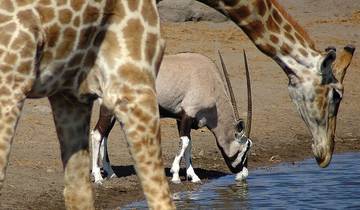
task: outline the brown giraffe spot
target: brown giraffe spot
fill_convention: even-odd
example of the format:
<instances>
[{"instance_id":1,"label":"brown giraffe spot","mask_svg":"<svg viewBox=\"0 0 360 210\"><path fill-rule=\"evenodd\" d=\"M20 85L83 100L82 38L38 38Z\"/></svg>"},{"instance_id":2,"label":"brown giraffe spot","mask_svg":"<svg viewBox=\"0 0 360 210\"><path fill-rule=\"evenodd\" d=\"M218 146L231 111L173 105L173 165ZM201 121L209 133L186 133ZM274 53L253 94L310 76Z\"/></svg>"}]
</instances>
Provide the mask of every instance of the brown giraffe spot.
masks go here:
<instances>
[{"instance_id":1,"label":"brown giraffe spot","mask_svg":"<svg viewBox=\"0 0 360 210\"><path fill-rule=\"evenodd\" d=\"M3 60L6 64L13 65L15 64L18 58L17 54L9 52L5 55L5 56L4 60Z\"/></svg>"},{"instance_id":2,"label":"brown giraffe spot","mask_svg":"<svg viewBox=\"0 0 360 210\"><path fill-rule=\"evenodd\" d=\"M266 0L266 2L268 10L270 10L272 8L272 4L271 0Z\"/></svg>"},{"instance_id":3,"label":"brown giraffe spot","mask_svg":"<svg viewBox=\"0 0 360 210\"><path fill-rule=\"evenodd\" d=\"M10 116L6 118L5 121L7 124L10 124L16 121L16 119L14 117Z\"/></svg>"},{"instance_id":4,"label":"brown giraffe spot","mask_svg":"<svg viewBox=\"0 0 360 210\"><path fill-rule=\"evenodd\" d=\"M13 69L14 68L10 66L5 64L0 64L0 70L2 73L6 73L12 71Z\"/></svg>"},{"instance_id":5,"label":"brown giraffe spot","mask_svg":"<svg viewBox=\"0 0 360 210\"><path fill-rule=\"evenodd\" d=\"M80 23L80 17L78 16L76 16L73 21L74 28L75 26L76 28L79 27Z\"/></svg>"},{"instance_id":6,"label":"brown giraffe spot","mask_svg":"<svg viewBox=\"0 0 360 210\"><path fill-rule=\"evenodd\" d=\"M128 134L128 138L133 141L133 146L132 146L134 153L137 153L141 151L143 147L143 146L142 142L135 142L135 141L139 136L137 132L133 131L134 132L129 132Z\"/></svg>"},{"instance_id":7,"label":"brown giraffe spot","mask_svg":"<svg viewBox=\"0 0 360 210\"><path fill-rule=\"evenodd\" d=\"M314 57L318 56L318 53L314 52L311 52L311 55Z\"/></svg>"},{"instance_id":8,"label":"brown giraffe spot","mask_svg":"<svg viewBox=\"0 0 360 210\"><path fill-rule=\"evenodd\" d=\"M138 0L133 0L129 1L126 2L128 2L128 6L131 11L134 11L138 8L139 4L140 1Z\"/></svg>"},{"instance_id":9,"label":"brown giraffe spot","mask_svg":"<svg viewBox=\"0 0 360 210\"><path fill-rule=\"evenodd\" d=\"M135 93L134 89L132 89L129 85L123 84L125 85L121 85L121 88L119 90L122 95L124 95L124 97L128 98L130 95L132 99L134 99L134 93ZM129 100L128 100L130 102L134 100ZM121 103L121 100L118 102ZM113 76L112 78L114 78Z\"/></svg>"},{"instance_id":10,"label":"brown giraffe spot","mask_svg":"<svg viewBox=\"0 0 360 210\"><path fill-rule=\"evenodd\" d=\"M287 23L286 23L283 28L284 28L286 32L290 33L292 30L292 26Z\"/></svg>"},{"instance_id":11,"label":"brown giraffe spot","mask_svg":"<svg viewBox=\"0 0 360 210\"><path fill-rule=\"evenodd\" d=\"M138 125L136 129L137 130L141 132L145 132L146 131L146 127L145 127L142 125Z\"/></svg>"},{"instance_id":12,"label":"brown giraffe spot","mask_svg":"<svg viewBox=\"0 0 360 210\"><path fill-rule=\"evenodd\" d=\"M280 24L282 23L282 18L277 10L273 8L272 13L272 15L277 23Z\"/></svg>"},{"instance_id":13,"label":"brown giraffe spot","mask_svg":"<svg viewBox=\"0 0 360 210\"><path fill-rule=\"evenodd\" d=\"M282 54L285 55L289 55L291 53L292 49L288 44L284 43L283 43L280 49Z\"/></svg>"},{"instance_id":14,"label":"brown giraffe spot","mask_svg":"<svg viewBox=\"0 0 360 210\"><path fill-rule=\"evenodd\" d=\"M6 11L8 12L12 12L14 11L14 7L13 2L12 0L1 0L0 3L0 8L1 8Z\"/></svg>"},{"instance_id":15,"label":"brown giraffe spot","mask_svg":"<svg viewBox=\"0 0 360 210\"><path fill-rule=\"evenodd\" d=\"M86 24L95 22L99 17L99 9L95 7L88 5L87 6L83 14L83 24Z\"/></svg>"},{"instance_id":16,"label":"brown giraffe spot","mask_svg":"<svg viewBox=\"0 0 360 210\"><path fill-rule=\"evenodd\" d=\"M9 45L11 38L12 37L11 34L5 33L0 33L0 43L6 47Z\"/></svg>"},{"instance_id":17,"label":"brown giraffe spot","mask_svg":"<svg viewBox=\"0 0 360 210\"><path fill-rule=\"evenodd\" d=\"M299 51L304 57L307 57L308 56L308 52L303 48L300 48Z\"/></svg>"},{"instance_id":18,"label":"brown giraffe spot","mask_svg":"<svg viewBox=\"0 0 360 210\"><path fill-rule=\"evenodd\" d=\"M41 7L37 7L37 9L41 18L41 20L43 23L47 23L54 19L55 16L54 9L49 7L39 6Z\"/></svg>"},{"instance_id":19,"label":"brown giraffe spot","mask_svg":"<svg viewBox=\"0 0 360 210\"><path fill-rule=\"evenodd\" d=\"M77 48L81 49L85 49L89 47L93 38L94 34L96 33L97 29L95 26L90 26L81 30L80 35L79 43L78 44Z\"/></svg>"},{"instance_id":20,"label":"brown giraffe spot","mask_svg":"<svg viewBox=\"0 0 360 210\"><path fill-rule=\"evenodd\" d=\"M260 20L256 20L254 21L249 23L248 25L244 26L244 30L246 34L247 34L252 38L250 39L256 40L258 38L262 37L262 36L264 32L265 31L264 26Z\"/></svg>"},{"instance_id":21,"label":"brown giraffe spot","mask_svg":"<svg viewBox=\"0 0 360 210\"><path fill-rule=\"evenodd\" d=\"M234 9L232 9L228 11L231 18L236 20L239 21L248 17L251 13L248 7L246 6L241 6L241 7Z\"/></svg>"},{"instance_id":22,"label":"brown giraffe spot","mask_svg":"<svg viewBox=\"0 0 360 210\"><path fill-rule=\"evenodd\" d=\"M296 43L295 39L290 33L286 32L284 34L286 38L294 44Z\"/></svg>"},{"instance_id":23,"label":"brown giraffe spot","mask_svg":"<svg viewBox=\"0 0 360 210\"><path fill-rule=\"evenodd\" d=\"M278 33L280 32L280 28L277 23L276 23L272 17L273 16L269 16L268 20L266 21L266 25L268 30L273 32Z\"/></svg>"},{"instance_id":24,"label":"brown giraffe spot","mask_svg":"<svg viewBox=\"0 0 360 210\"><path fill-rule=\"evenodd\" d=\"M152 76L151 72L145 71L132 64L128 63L129 64L125 64L119 67L118 72L119 77L125 80L131 84L153 84L153 74Z\"/></svg>"},{"instance_id":25,"label":"brown giraffe spot","mask_svg":"<svg viewBox=\"0 0 360 210\"><path fill-rule=\"evenodd\" d=\"M149 24L149 25L154 26L157 24L158 20L158 16L157 12L152 3L152 1L143 1L142 14L144 18Z\"/></svg>"},{"instance_id":26,"label":"brown giraffe spot","mask_svg":"<svg viewBox=\"0 0 360 210\"><path fill-rule=\"evenodd\" d=\"M83 65L85 66L83 67L93 67L96 61L97 55L97 53L92 50L89 50L86 55L84 61Z\"/></svg>"},{"instance_id":27,"label":"brown giraffe spot","mask_svg":"<svg viewBox=\"0 0 360 210\"><path fill-rule=\"evenodd\" d=\"M39 0L39 4L42 5L51 5L52 1L51 3L51 0Z\"/></svg>"},{"instance_id":28,"label":"brown giraffe spot","mask_svg":"<svg viewBox=\"0 0 360 210\"><path fill-rule=\"evenodd\" d=\"M13 19L12 18L11 16L8 16L4 14L0 14L0 22L3 23L7 22Z\"/></svg>"},{"instance_id":29,"label":"brown giraffe spot","mask_svg":"<svg viewBox=\"0 0 360 210\"><path fill-rule=\"evenodd\" d=\"M259 14L263 17L265 15L266 11L266 6L264 1L262 0L256 0L254 3L254 5L257 10L258 14Z\"/></svg>"},{"instance_id":30,"label":"brown giraffe spot","mask_svg":"<svg viewBox=\"0 0 360 210\"><path fill-rule=\"evenodd\" d=\"M151 62L155 55L156 47L158 43L159 42L157 42L159 38L157 34L152 33L148 33L146 36L145 52L145 59L150 62Z\"/></svg>"},{"instance_id":31,"label":"brown giraffe spot","mask_svg":"<svg viewBox=\"0 0 360 210\"><path fill-rule=\"evenodd\" d=\"M223 3L227 6L234 6L238 4L239 2L239 0L223 0Z\"/></svg>"},{"instance_id":32,"label":"brown giraffe spot","mask_svg":"<svg viewBox=\"0 0 360 210\"><path fill-rule=\"evenodd\" d=\"M95 37L93 45L97 47L101 47L100 46L103 42L104 39L107 32L105 29L100 31L99 31ZM113 44L117 44L117 41L118 40L113 40L111 41L116 41L115 43L111 43Z\"/></svg>"},{"instance_id":33,"label":"brown giraffe spot","mask_svg":"<svg viewBox=\"0 0 360 210\"><path fill-rule=\"evenodd\" d=\"M127 48L129 52L129 56L133 59L136 60L140 60L141 58L141 42L144 30L144 26L141 23L139 19L133 19L129 20L127 25L128 26L124 27L123 32Z\"/></svg>"},{"instance_id":34,"label":"brown giraffe spot","mask_svg":"<svg viewBox=\"0 0 360 210\"><path fill-rule=\"evenodd\" d=\"M60 33L60 27L56 24L55 24L51 26L45 30L47 43L49 47L55 47L58 41Z\"/></svg>"},{"instance_id":35,"label":"brown giraffe spot","mask_svg":"<svg viewBox=\"0 0 360 210\"><path fill-rule=\"evenodd\" d=\"M279 41L278 37L276 37L276 36L271 34L270 37L271 42L274 42L272 43L277 44Z\"/></svg>"},{"instance_id":36,"label":"brown giraffe spot","mask_svg":"<svg viewBox=\"0 0 360 210\"><path fill-rule=\"evenodd\" d=\"M141 121L141 122L146 124L149 123L152 118L153 117L149 114L145 112L141 109L139 108L137 108L133 110L133 113L135 117Z\"/></svg>"},{"instance_id":37,"label":"brown giraffe spot","mask_svg":"<svg viewBox=\"0 0 360 210\"><path fill-rule=\"evenodd\" d=\"M316 87L315 92L316 94L320 94L320 95L324 93L325 91L325 89L323 88L319 88L321 87L317 88Z\"/></svg>"},{"instance_id":38,"label":"brown giraffe spot","mask_svg":"<svg viewBox=\"0 0 360 210\"><path fill-rule=\"evenodd\" d=\"M57 49L55 58L58 59L64 58L67 55L73 50L76 37L76 31L73 29L69 27L70 28L66 28L63 33L63 37L62 41L58 47Z\"/></svg>"},{"instance_id":39,"label":"brown giraffe spot","mask_svg":"<svg viewBox=\"0 0 360 210\"><path fill-rule=\"evenodd\" d=\"M113 19L119 20L118 21L123 19L125 15L125 11L124 7L123 2L119 1L107 1L104 10L104 14L111 14ZM107 17L104 18L107 19Z\"/></svg>"},{"instance_id":40,"label":"brown giraffe spot","mask_svg":"<svg viewBox=\"0 0 360 210\"><path fill-rule=\"evenodd\" d=\"M276 51L275 47L272 46L268 44L261 44L258 46L260 50L271 57L274 57L276 55Z\"/></svg>"},{"instance_id":41,"label":"brown giraffe spot","mask_svg":"<svg viewBox=\"0 0 360 210\"><path fill-rule=\"evenodd\" d=\"M79 71L79 68L75 68L71 69L68 69L64 72L63 77L64 78L62 86L69 87L75 86L74 85L74 81L75 83L74 79Z\"/></svg>"},{"instance_id":42,"label":"brown giraffe spot","mask_svg":"<svg viewBox=\"0 0 360 210\"><path fill-rule=\"evenodd\" d=\"M157 148L155 147L149 147L148 154L148 156L152 158L153 157L157 157L157 154L158 150L154 148ZM155 145L153 144L154 140L152 138L151 144L148 145Z\"/></svg>"},{"instance_id":43,"label":"brown giraffe spot","mask_svg":"<svg viewBox=\"0 0 360 210\"><path fill-rule=\"evenodd\" d=\"M68 1L69 0L57 0L56 3L57 7L58 6L66 5Z\"/></svg>"},{"instance_id":44,"label":"brown giraffe spot","mask_svg":"<svg viewBox=\"0 0 360 210\"><path fill-rule=\"evenodd\" d=\"M101 47L101 53L105 56L103 56L110 68L114 68L116 64L116 60L121 56L121 48L119 42L118 44L117 35L112 31L108 31Z\"/></svg>"},{"instance_id":45,"label":"brown giraffe spot","mask_svg":"<svg viewBox=\"0 0 360 210\"><path fill-rule=\"evenodd\" d=\"M305 41L296 31L295 36L296 38L304 48L305 46L306 48Z\"/></svg>"},{"instance_id":46,"label":"brown giraffe spot","mask_svg":"<svg viewBox=\"0 0 360 210\"><path fill-rule=\"evenodd\" d=\"M32 69L31 66L32 68L32 61L24 61L26 62L22 62L18 68L17 71L22 74L29 74Z\"/></svg>"},{"instance_id":47,"label":"brown giraffe spot","mask_svg":"<svg viewBox=\"0 0 360 210\"><path fill-rule=\"evenodd\" d=\"M72 18L72 11L68 9L63 9L59 10L58 14L60 23L65 24L69 24L71 22Z\"/></svg>"},{"instance_id":48,"label":"brown giraffe spot","mask_svg":"<svg viewBox=\"0 0 360 210\"><path fill-rule=\"evenodd\" d=\"M2 96L6 95L5 96L11 95L11 92L7 87L3 85L3 86L0 87L0 95Z\"/></svg>"},{"instance_id":49,"label":"brown giraffe spot","mask_svg":"<svg viewBox=\"0 0 360 210\"><path fill-rule=\"evenodd\" d=\"M75 54L77 55L72 56L72 57L67 65L67 67L75 67L80 65L83 59L84 55L85 54L79 53Z\"/></svg>"},{"instance_id":50,"label":"brown giraffe spot","mask_svg":"<svg viewBox=\"0 0 360 210\"><path fill-rule=\"evenodd\" d=\"M85 3L85 0L71 0L70 3L71 7L76 11L78 11L82 8Z\"/></svg>"},{"instance_id":51,"label":"brown giraffe spot","mask_svg":"<svg viewBox=\"0 0 360 210\"><path fill-rule=\"evenodd\" d=\"M155 92L152 89L148 88L143 88L136 91L137 96L138 95L140 95L140 103L146 107L148 108L151 113L156 113L157 111L158 106L156 100L155 101L156 96Z\"/></svg>"},{"instance_id":52,"label":"brown giraffe spot","mask_svg":"<svg viewBox=\"0 0 360 210\"><path fill-rule=\"evenodd\" d=\"M51 52L50 51L47 51L43 52L41 60L41 63L45 65L51 62L53 58L53 56Z\"/></svg>"},{"instance_id":53,"label":"brown giraffe spot","mask_svg":"<svg viewBox=\"0 0 360 210\"><path fill-rule=\"evenodd\" d=\"M32 2L28 0L16 0L17 7L18 6L25 6L29 4L29 2Z\"/></svg>"},{"instance_id":54,"label":"brown giraffe spot","mask_svg":"<svg viewBox=\"0 0 360 210\"><path fill-rule=\"evenodd\" d=\"M163 183L163 180L161 176L152 176L151 178L152 182L154 182L158 184L159 185Z\"/></svg>"}]
</instances>

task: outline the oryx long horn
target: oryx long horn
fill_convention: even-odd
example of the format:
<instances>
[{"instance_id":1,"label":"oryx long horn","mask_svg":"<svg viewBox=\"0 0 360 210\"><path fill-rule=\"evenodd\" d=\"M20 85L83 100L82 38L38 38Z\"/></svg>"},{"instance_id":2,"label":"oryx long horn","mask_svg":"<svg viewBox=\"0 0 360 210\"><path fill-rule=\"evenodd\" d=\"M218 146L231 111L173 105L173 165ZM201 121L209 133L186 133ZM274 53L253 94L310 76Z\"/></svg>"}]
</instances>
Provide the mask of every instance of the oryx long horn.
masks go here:
<instances>
[{"instance_id":1,"label":"oryx long horn","mask_svg":"<svg viewBox=\"0 0 360 210\"><path fill-rule=\"evenodd\" d=\"M251 86L250 75L248 65L247 58L245 50L243 50L244 59L246 74L247 88L247 92L248 110L247 116L246 129L246 136L249 137L250 137L251 130L252 116L252 101Z\"/></svg>"},{"instance_id":2,"label":"oryx long horn","mask_svg":"<svg viewBox=\"0 0 360 210\"><path fill-rule=\"evenodd\" d=\"M237 108L237 104L234 95L231 83L229 77L228 72L225 65L221 54L219 50L218 51L218 52L221 64L224 74L226 82L228 88L231 101L233 108L233 109L235 116L236 121L238 121L240 119L239 114Z\"/></svg>"}]
</instances>

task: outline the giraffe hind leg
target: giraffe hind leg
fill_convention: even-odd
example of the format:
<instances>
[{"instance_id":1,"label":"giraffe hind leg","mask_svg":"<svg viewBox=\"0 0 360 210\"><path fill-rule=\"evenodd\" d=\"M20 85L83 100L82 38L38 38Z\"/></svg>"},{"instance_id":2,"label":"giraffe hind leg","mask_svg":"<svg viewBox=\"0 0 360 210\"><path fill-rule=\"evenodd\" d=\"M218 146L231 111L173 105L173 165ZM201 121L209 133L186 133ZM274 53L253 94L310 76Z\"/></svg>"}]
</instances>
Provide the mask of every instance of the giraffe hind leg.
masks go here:
<instances>
[{"instance_id":1,"label":"giraffe hind leg","mask_svg":"<svg viewBox=\"0 0 360 210\"><path fill-rule=\"evenodd\" d=\"M141 184L150 209L174 209L174 205L172 201L170 192L163 165L160 141L160 125L158 108L155 91L152 85L143 84L139 86L124 84L119 87L109 89L116 90L117 100L114 100L114 94L104 94L103 103L108 108L113 111L118 121L121 122L132 157L135 163L135 168Z\"/></svg>"},{"instance_id":2,"label":"giraffe hind leg","mask_svg":"<svg viewBox=\"0 0 360 210\"><path fill-rule=\"evenodd\" d=\"M81 103L74 97L62 94L56 94L56 95L49 97L49 99L53 112L54 121L60 144L61 156L65 172L64 175L64 194L65 204L67 209L94 209L94 204L93 193L89 175L89 155L88 146L89 129L91 113L92 103L88 104Z\"/></svg>"}]
</instances>

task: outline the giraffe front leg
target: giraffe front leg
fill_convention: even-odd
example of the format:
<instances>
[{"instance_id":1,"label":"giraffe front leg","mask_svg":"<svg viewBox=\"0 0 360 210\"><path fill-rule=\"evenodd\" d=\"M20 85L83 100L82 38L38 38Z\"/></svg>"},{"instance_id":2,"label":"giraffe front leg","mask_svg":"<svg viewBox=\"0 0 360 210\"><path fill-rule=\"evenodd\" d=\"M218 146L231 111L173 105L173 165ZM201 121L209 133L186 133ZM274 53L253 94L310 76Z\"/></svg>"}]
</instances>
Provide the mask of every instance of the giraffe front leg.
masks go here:
<instances>
[{"instance_id":1,"label":"giraffe front leg","mask_svg":"<svg viewBox=\"0 0 360 210\"><path fill-rule=\"evenodd\" d=\"M10 151L18 120L20 116L24 101L25 97L23 94L20 98L21 93L17 99L14 97L3 97L0 100L0 158L0 191L4 184L5 177L6 173L6 169L8 164Z\"/></svg>"},{"instance_id":2,"label":"giraffe front leg","mask_svg":"<svg viewBox=\"0 0 360 210\"><path fill-rule=\"evenodd\" d=\"M110 88L117 91L113 94L106 94L103 100L105 105L109 108L113 107L114 113L116 117L122 124L130 151L135 163L135 168L141 184L150 209L174 209L175 207L172 200L167 180L165 174L160 142L160 127L158 107L154 87L145 85L133 86L125 84L118 88ZM121 94L114 99L116 94Z\"/></svg>"},{"instance_id":3,"label":"giraffe front leg","mask_svg":"<svg viewBox=\"0 0 360 210\"><path fill-rule=\"evenodd\" d=\"M92 103L85 104L80 102L75 98L71 96L63 94L56 94L56 95L49 97L49 99L53 112L54 121L60 144L62 162L65 171L64 176L64 195L65 205L67 209L94 209L94 204L93 193L89 175L89 155L88 146L89 128L91 113Z\"/></svg>"}]
</instances>

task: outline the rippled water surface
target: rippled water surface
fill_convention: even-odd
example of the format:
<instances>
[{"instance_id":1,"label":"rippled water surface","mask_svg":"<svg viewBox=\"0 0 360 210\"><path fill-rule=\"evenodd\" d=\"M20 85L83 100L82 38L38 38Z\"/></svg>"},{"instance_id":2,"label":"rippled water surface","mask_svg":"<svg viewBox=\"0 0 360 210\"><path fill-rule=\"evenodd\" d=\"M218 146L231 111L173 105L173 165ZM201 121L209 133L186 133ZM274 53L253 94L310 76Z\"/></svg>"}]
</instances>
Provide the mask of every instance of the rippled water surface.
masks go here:
<instances>
[{"instance_id":1,"label":"rippled water surface","mask_svg":"<svg viewBox=\"0 0 360 210\"><path fill-rule=\"evenodd\" d=\"M327 169L322 169L318 167L313 159L311 159L293 164L283 164L270 168L250 171L249 177L246 183L236 183L232 175L222 177L203 186L198 191L175 193L175 200L178 209L360 209L360 153L346 153L348 154L334 155L331 165ZM140 209L147 208L145 202L137 202L124 207L130 209Z\"/></svg>"}]
</instances>

